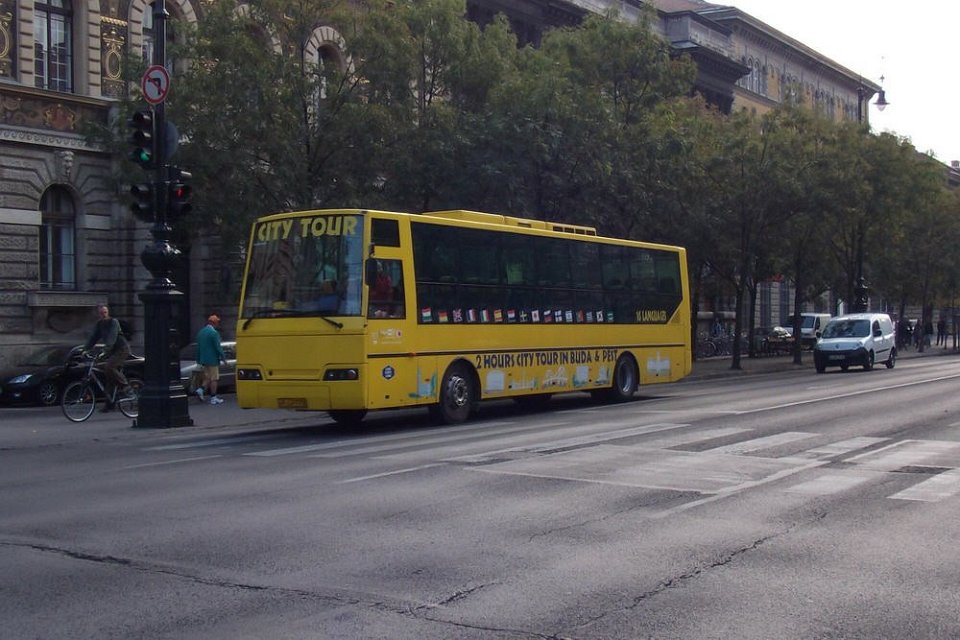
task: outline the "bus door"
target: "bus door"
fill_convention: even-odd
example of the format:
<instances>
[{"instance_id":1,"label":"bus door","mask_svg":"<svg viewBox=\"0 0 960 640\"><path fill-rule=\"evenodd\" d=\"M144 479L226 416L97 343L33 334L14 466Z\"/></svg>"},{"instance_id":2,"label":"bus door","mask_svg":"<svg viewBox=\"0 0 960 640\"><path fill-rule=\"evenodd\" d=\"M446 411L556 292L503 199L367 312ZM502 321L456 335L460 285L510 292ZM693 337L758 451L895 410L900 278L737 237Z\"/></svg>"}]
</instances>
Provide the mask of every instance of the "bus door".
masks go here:
<instances>
[{"instance_id":1,"label":"bus door","mask_svg":"<svg viewBox=\"0 0 960 640\"><path fill-rule=\"evenodd\" d=\"M364 277L367 305L367 371L368 405L370 409L420 404L420 389L414 343L416 335L413 308L413 274L400 243L398 220L373 218L371 226L371 243L367 258Z\"/></svg>"}]
</instances>

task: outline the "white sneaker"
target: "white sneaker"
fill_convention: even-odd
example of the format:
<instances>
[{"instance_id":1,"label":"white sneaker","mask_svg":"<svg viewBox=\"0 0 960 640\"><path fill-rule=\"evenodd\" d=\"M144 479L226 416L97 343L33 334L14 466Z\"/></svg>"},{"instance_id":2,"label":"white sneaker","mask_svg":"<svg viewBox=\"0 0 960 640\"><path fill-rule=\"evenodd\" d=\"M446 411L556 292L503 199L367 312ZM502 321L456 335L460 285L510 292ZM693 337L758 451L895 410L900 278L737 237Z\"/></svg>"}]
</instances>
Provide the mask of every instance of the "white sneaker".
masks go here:
<instances>
[{"instance_id":1,"label":"white sneaker","mask_svg":"<svg viewBox=\"0 0 960 640\"><path fill-rule=\"evenodd\" d=\"M212 396L210 399L210 404L217 405L222 404L224 401L221 397L217 396Z\"/></svg>"},{"instance_id":2,"label":"white sneaker","mask_svg":"<svg viewBox=\"0 0 960 640\"><path fill-rule=\"evenodd\" d=\"M204 392L202 387L198 387L195 391L195 393L202 402L204 399Z\"/></svg>"}]
</instances>

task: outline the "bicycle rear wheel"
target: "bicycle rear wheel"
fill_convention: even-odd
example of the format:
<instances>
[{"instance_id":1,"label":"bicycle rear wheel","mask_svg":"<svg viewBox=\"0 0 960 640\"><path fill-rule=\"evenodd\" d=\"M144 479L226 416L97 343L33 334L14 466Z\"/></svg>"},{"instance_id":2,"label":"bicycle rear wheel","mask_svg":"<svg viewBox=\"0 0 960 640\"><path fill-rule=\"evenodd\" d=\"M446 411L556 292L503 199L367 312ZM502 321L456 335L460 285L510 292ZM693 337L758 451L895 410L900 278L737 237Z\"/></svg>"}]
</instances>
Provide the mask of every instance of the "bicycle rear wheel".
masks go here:
<instances>
[{"instance_id":1,"label":"bicycle rear wheel","mask_svg":"<svg viewBox=\"0 0 960 640\"><path fill-rule=\"evenodd\" d=\"M74 381L65 388L61 401L61 408L66 418L74 422L82 422L86 420L93 414L97 397L94 387L85 381Z\"/></svg>"},{"instance_id":2,"label":"bicycle rear wheel","mask_svg":"<svg viewBox=\"0 0 960 640\"><path fill-rule=\"evenodd\" d=\"M140 379L128 378L128 383L133 390L133 394L130 396L122 397L117 400L117 405L122 414L129 418L138 418L138 399L144 383ZM118 394L123 392L118 391Z\"/></svg>"}]
</instances>

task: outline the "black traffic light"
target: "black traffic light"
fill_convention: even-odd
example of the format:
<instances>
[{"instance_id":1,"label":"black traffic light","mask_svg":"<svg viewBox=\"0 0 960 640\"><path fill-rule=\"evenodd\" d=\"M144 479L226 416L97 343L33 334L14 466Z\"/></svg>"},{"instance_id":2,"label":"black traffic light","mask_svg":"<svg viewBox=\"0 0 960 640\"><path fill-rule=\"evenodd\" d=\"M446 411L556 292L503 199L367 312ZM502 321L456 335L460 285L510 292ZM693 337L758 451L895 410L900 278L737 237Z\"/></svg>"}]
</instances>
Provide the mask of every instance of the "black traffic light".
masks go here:
<instances>
[{"instance_id":1,"label":"black traffic light","mask_svg":"<svg viewBox=\"0 0 960 640\"><path fill-rule=\"evenodd\" d=\"M192 208L191 202L192 188L188 181L192 178L192 174L176 167L170 167L167 197L167 216L170 221L189 215Z\"/></svg>"},{"instance_id":2,"label":"black traffic light","mask_svg":"<svg viewBox=\"0 0 960 640\"><path fill-rule=\"evenodd\" d=\"M128 141L132 146L130 157L132 161L147 169L153 168L156 155L156 139L153 114L148 110L142 110L134 113L128 121L128 127L132 130Z\"/></svg>"},{"instance_id":3,"label":"black traffic light","mask_svg":"<svg viewBox=\"0 0 960 640\"><path fill-rule=\"evenodd\" d=\"M155 211L155 189L153 184L135 184L131 185L130 192L133 198L130 208L135 217L140 220L146 222L153 222Z\"/></svg>"}]
</instances>

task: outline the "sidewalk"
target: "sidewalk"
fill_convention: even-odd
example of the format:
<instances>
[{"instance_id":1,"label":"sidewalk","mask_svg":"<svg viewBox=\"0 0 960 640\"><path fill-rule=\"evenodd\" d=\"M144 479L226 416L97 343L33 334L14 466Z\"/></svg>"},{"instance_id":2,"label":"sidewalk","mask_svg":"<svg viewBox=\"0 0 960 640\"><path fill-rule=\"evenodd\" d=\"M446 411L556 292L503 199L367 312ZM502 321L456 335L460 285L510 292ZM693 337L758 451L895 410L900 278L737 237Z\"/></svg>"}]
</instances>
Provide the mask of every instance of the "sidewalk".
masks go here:
<instances>
[{"instance_id":1,"label":"sidewalk","mask_svg":"<svg viewBox=\"0 0 960 640\"><path fill-rule=\"evenodd\" d=\"M814 370L813 356L812 351L805 351L801 353L802 364L798 365L794 364L792 355L775 355L750 358L745 354L741 354L740 370L731 369L732 356L712 357L694 361L691 375L685 379L690 380L699 380L723 377L797 370ZM931 346L925 347L922 353L913 348L898 352L897 357L898 361L927 357L949 356L951 355L960 356L960 351L955 350L951 347Z\"/></svg>"}]
</instances>

